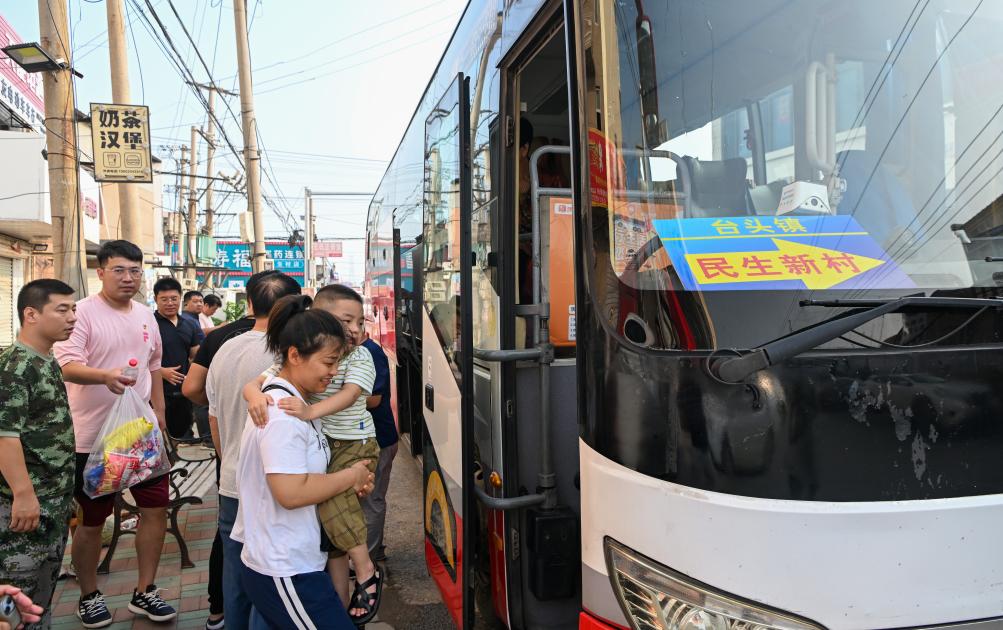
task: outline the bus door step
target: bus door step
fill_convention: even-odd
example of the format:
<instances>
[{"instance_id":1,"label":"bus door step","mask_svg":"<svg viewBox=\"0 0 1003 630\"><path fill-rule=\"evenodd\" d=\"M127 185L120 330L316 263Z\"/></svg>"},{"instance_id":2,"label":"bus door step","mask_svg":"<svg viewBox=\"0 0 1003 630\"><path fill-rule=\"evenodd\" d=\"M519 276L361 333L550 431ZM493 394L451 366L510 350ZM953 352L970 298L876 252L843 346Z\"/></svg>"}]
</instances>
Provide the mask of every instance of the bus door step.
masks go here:
<instances>
[{"instance_id":1,"label":"bus door step","mask_svg":"<svg viewBox=\"0 0 1003 630\"><path fill-rule=\"evenodd\" d=\"M530 590L538 600L545 601L572 597L576 595L580 562L580 546L577 517L570 509L565 508L547 509L528 509L526 513Z\"/></svg>"}]
</instances>

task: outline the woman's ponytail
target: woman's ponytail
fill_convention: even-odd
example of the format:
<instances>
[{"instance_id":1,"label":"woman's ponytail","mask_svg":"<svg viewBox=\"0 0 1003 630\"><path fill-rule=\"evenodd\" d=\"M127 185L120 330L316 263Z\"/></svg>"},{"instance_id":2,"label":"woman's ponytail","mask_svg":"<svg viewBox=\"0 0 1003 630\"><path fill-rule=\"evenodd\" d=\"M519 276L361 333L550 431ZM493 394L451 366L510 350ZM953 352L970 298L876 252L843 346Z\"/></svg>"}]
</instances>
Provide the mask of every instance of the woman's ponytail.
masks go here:
<instances>
[{"instance_id":1,"label":"woman's ponytail","mask_svg":"<svg viewBox=\"0 0 1003 630\"><path fill-rule=\"evenodd\" d=\"M278 300L270 311L266 337L266 347L284 363L289 349L295 347L300 355L307 356L321 348L328 338L333 338L343 345L345 341L345 336L341 325L333 315L321 310L310 310L312 299L305 295L289 295Z\"/></svg>"}]
</instances>

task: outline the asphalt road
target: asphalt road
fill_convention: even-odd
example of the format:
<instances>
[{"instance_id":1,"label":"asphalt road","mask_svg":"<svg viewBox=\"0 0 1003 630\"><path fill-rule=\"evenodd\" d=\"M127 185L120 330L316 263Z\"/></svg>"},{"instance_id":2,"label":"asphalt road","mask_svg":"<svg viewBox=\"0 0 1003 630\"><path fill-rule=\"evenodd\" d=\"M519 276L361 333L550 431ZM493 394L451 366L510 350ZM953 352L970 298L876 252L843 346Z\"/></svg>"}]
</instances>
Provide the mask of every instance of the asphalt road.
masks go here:
<instances>
[{"instance_id":1,"label":"asphalt road","mask_svg":"<svg viewBox=\"0 0 1003 630\"><path fill-rule=\"evenodd\" d=\"M407 451L408 445L402 441L393 467L387 500L388 508L385 535L387 550L387 560L384 566L386 579L382 601L376 620L366 625L366 630L420 630L451 629L455 627L442 602L437 587L427 573L424 558L423 498L420 465Z\"/></svg>"}]
</instances>

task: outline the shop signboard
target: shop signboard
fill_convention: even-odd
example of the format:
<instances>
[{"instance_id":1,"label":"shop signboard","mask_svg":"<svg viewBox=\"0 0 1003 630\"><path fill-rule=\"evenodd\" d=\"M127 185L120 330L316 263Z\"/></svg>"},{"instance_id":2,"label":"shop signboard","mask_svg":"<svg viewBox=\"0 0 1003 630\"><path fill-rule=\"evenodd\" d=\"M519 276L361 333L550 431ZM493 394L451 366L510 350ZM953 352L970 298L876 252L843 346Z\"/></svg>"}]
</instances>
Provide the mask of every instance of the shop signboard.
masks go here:
<instances>
[{"instance_id":1,"label":"shop signboard","mask_svg":"<svg viewBox=\"0 0 1003 630\"><path fill-rule=\"evenodd\" d=\"M252 275L251 254L251 244L236 240L216 240L217 254L214 266L230 270L222 284L222 288L241 289L246 285L247 278ZM290 246L286 241L266 241L265 245L267 258L273 261L275 270L280 271L292 277L303 287L304 281L304 258L302 248L298 245Z\"/></svg>"},{"instance_id":2,"label":"shop signboard","mask_svg":"<svg viewBox=\"0 0 1003 630\"><path fill-rule=\"evenodd\" d=\"M318 241L313 244L312 253L313 257L318 258L324 258L343 257L343 245L341 241Z\"/></svg>"},{"instance_id":3,"label":"shop signboard","mask_svg":"<svg viewBox=\"0 0 1003 630\"><path fill-rule=\"evenodd\" d=\"M44 121L44 104L42 94L42 75L27 73L11 59L4 57L0 59L0 102L31 127L41 132L45 132ZM4 18L0 15L0 48L24 42Z\"/></svg>"},{"instance_id":4,"label":"shop signboard","mask_svg":"<svg viewBox=\"0 0 1003 630\"><path fill-rule=\"evenodd\" d=\"M153 183L149 122L149 110L146 106L134 105L91 103L91 129L96 182Z\"/></svg>"}]
</instances>

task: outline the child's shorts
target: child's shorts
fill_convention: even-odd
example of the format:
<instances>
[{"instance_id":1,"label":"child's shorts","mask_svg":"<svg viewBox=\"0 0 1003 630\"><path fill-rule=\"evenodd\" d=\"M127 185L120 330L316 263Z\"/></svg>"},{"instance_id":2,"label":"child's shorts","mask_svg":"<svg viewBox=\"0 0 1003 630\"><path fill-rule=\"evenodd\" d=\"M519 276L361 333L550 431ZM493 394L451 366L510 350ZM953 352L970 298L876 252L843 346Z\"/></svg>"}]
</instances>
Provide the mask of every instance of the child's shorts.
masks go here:
<instances>
[{"instance_id":1,"label":"child's shorts","mask_svg":"<svg viewBox=\"0 0 1003 630\"><path fill-rule=\"evenodd\" d=\"M330 557L342 557L347 550L355 546L367 544L367 530L365 518L358 497L353 488L349 489L318 505L318 512L324 532L333 547L329 552ZM379 447L375 437L362 440L342 440L328 438L332 456L328 469L328 474L348 468L358 461L369 459L369 470L375 473L379 452Z\"/></svg>"}]
</instances>

